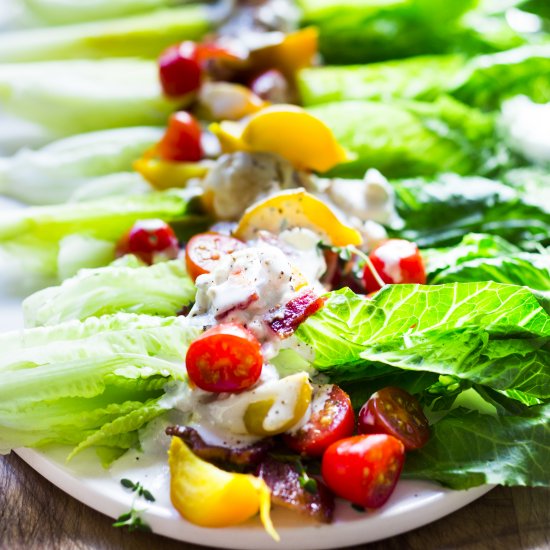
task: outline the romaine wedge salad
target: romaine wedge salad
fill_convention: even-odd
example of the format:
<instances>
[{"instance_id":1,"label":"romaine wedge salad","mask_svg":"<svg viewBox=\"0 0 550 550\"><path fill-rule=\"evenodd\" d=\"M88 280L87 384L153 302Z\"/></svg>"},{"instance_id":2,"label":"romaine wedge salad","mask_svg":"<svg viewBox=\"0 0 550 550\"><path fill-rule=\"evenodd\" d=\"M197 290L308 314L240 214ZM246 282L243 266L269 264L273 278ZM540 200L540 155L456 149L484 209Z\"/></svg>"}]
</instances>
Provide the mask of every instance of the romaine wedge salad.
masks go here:
<instances>
[{"instance_id":1,"label":"romaine wedge salad","mask_svg":"<svg viewBox=\"0 0 550 550\"><path fill-rule=\"evenodd\" d=\"M129 452L143 455L160 446L172 504L184 519L202 527L230 527L258 514L269 536L279 539L269 506L283 506L324 524L339 518L334 499L368 510L384 506L401 477L428 480L458 490L486 484L550 486L550 17L544 1L467 2L347 0L279 0L179 6L164 0L83 3L69 0L26 0L19 16L0 37L0 104L8 116L40 127L44 142L0 159L0 193L23 204L0 213L0 255L10 293L22 292L25 329L0 335L0 449L65 447L70 461L93 449L107 470ZM139 479L120 482L145 502L155 499ZM114 525L146 528L145 520L134 508Z\"/></svg>"}]
</instances>

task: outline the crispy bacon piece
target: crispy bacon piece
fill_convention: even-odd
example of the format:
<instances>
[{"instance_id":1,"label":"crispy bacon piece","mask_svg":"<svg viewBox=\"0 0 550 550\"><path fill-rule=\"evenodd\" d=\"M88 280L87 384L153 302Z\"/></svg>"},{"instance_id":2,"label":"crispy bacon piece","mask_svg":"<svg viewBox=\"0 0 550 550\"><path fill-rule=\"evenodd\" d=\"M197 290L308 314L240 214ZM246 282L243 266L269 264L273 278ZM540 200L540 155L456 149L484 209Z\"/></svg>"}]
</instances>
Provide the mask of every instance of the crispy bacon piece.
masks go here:
<instances>
[{"instance_id":1,"label":"crispy bacon piece","mask_svg":"<svg viewBox=\"0 0 550 550\"><path fill-rule=\"evenodd\" d=\"M193 452L199 457L205 460L219 465L228 464L244 468L254 468L266 457L267 453L273 445L272 440L266 439L246 447L238 448L233 448L208 444L202 438L196 430L190 427L177 425L166 428L166 435L180 437Z\"/></svg>"},{"instance_id":2,"label":"crispy bacon piece","mask_svg":"<svg viewBox=\"0 0 550 550\"><path fill-rule=\"evenodd\" d=\"M291 336L298 326L310 316L317 312L324 304L324 298L317 296L311 289L307 289L288 302L272 317L266 320L273 331L277 333L282 339Z\"/></svg>"},{"instance_id":3,"label":"crispy bacon piece","mask_svg":"<svg viewBox=\"0 0 550 550\"><path fill-rule=\"evenodd\" d=\"M271 499L273 503L310 516L323 523L331 523L334 510L334 497L331 491L320 481L316 479L316 488L312 493L300 484L301 474L294 464L279 461L272 458L268 458L261 463L256 472L257 476L263 479L271 491Z\"/></svg>"}]
</instances>

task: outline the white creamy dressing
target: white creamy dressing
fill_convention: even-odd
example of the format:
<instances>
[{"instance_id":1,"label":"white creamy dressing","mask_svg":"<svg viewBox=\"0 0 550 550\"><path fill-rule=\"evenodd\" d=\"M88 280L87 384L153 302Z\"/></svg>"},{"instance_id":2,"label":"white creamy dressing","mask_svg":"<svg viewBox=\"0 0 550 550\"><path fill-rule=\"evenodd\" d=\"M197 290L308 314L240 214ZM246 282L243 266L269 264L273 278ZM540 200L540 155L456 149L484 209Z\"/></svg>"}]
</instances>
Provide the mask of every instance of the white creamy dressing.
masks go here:
<instances>
[{"instance_id":1,"label":"white creamy dressing","mask_svg":"<svg viewBox=\"0 0 550 550\"><path fill-rule=\"evenodd\" d=\"M400 262L402 257L406 257L410 252L410 243L396 240L392 246L378 248L377 253L378 258L384 263L383 271L391 278L394 283L402 283L402 271L400 267Z\"/></svg>"},{"instance_id":2,"label":"white creamy dressing","mask_svg":"<svg viewBox=\"0 0 550 550\"><path fill-rule=\"evenodd\" d=\"M295 293L293 269L286 255L278 248L266 243L237 251L223 258L211 273L199 276L196 281L197 291L195 304L190 313L190 317L202 317L204 326L213 325L217 322L238 322L253 332L260 341L270 340L270 332L263 320L264 313L278 308L289 300Z\"/></svg>"},{"instance_id":3,"label":"white creamy dressing","mask_svg":"<svg viewBox=\"0 0 550 550\"><path fill-rule=\"evenodd\" d=\"M307 359L311 360L312 350L300 344L296 338L281 339L266 322L266 316L282 315L285 306L305 284L319 294L325 291L319 280L326 269L325 257L317 245L322 237L310 229L289 226L277 235L258 230L256 240L247 248L222 257L212 272L199 276L196 280L197 291L194 305L188 316L189 322L208 327L224 322L237 322L253 332L262 345L264 363L259 381L251 389L238 393L216 394L187 386L169 390L165 398L167 408L175 407L189 425L196 429L207 443L236 447L250 444L261 438L250 434L245 422L245 415L250 404L262 402L272 403L263 420L263 431L274 434L294 420L293 431L307 424L312 413L321 411L330 393L331 386L316 386L314 398L307 411L301 418L295 419L295 409L304 383L308 384L310 369L281 374L271 362L281 350L291 350L299 355L308 367ZM378 222L388 223L395 218L393 191L386 180L377 170L369 170L363 181L331 180L323 195L344 213L351 213L354 225L360 228L370 248L387 237L385 231ZM399 261L389 257L384 259L388 274L398 282L400 278Z\"/></svg>"},{"instance_id":4,"label":"white creamy dressing","mask_svg":"<svg viewBox=\"0 0 550 550\"><path fill-rule=\"evenodd\" d=\"M317 189L313 192L317 194L339 214L341 218L354 227L360 232L363 239L362 248L367 251L373 249L388 238L387 233L382 224L396 226L402 223L395 209L395 192L385 177L377 169L369 169L362 180L343 179L335 178L328 180L316 180Z\"/></svg>"},{"instance_id":5,"label":"white creamy dressing","mask_svg":"<svg viewBox=\"0 0 550 550\"><path fill-rule=\"evenodd\" d=\"M251 437L244 423L245 413L250 404L258 402L272 400L273 404L263 421L263 426L266 431L272 432L279 429L293 417L294 410L299 393L299 389L307 378L307 373L298 373L281 379L268 381L258 385L253 389L236 394L222 394L214 399L210 396L204 396L204 400L199 399L195 409L199 426L206 422L206 427L212 427L217 430L222 430L224 434L230 433L234 435Z\"/></svg>"},{"instance_id":6,"label":"white creamy dressing","mask_svg":"<svg viewBox=\"0 0 550 550\"><path fill-rule=\"evenodd\" d=\"M196 281L197 291L195 304L189 315L206 326L211 326L219 322L238 322L251 330L264 345L264 357L268 359L274 356L278 350L277 346L269 351L280 339L268 328L263 319L266 313L278 310L296 294L297 285L303 284L303 278L319 293L324 291L318 280L326 268L324 257L317 247L320 237L311 230L297 228L284 231L277 237L260 233L258 240L251 247L237 251L223 258L211 273L199 276Z\"/></svg>"},{"instance_id":7,"label":"white creamy dressing","mask_svg":"<svg viewBox=\"0 0 550 550\"><path fill-rule=\"evenodd\" d=\"M284 231L279 235L279 239L283 245L283 249L291 261L293 265L297 267L300 273L304 275L310 285L320 292L324 291L319 282L319 280L326 270L326 263L323 254L318 245L320 239L318 235L312 231L306 228L293 228Z\"/></svg>"},{"instance_id":8,"label":"white creamy dressing","mask_svg":"<svg viewBox=\"0 0 550 550\"><path fill-rule=\"evenodd\" d=\"M260 438L249 434L244 419L249 404L262 401L271 401L272 405L263 420L263 426L266 432L277 431L294 418L296 404L302 385L308 381L308 372L295 373L281 378L279 372L269 361L277 355L282 348L293 349L301 356L311 358L311 350L293 338L282 340L268 325L264 319L266 314L281 311L285 304L296 295L298 285L304 285L304 279L320 292L324 290L318 279L326 269L324 258L317 245L321 237L309 229L296 228L286 230L277 236L261 232L251 247L235 252L223 258L211 273L199 276L196 281L197 291L195 304L189 314L189 321L210 327L220 322L237 322L251 330L262 344L262 353L265 361L259 381L252 389L236 394L213 394L196 388L184 390L179 400L173 404L181 411L190 414L190 423L208 443L235 446L248 445ZM309 418L308 413L295 421L302 423Z\"/></svg>"}]
</instances>

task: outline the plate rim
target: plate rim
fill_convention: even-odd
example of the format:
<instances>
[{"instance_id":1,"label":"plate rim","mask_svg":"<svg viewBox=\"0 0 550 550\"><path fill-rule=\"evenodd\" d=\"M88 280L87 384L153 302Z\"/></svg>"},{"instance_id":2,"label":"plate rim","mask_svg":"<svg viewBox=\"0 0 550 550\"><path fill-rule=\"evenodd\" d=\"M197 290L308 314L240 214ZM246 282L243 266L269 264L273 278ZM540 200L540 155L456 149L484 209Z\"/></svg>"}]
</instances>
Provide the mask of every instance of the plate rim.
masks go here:
<instances>
[{"instance_id":1,"label":"plate rim","mask_svg":"<svg viewBox=\"0 0 550 550\"><path fill-rule=\"evenodd\" d=\"M399 512L399 506L393 506L391 502L380 510L353 522L339 521L329 524L315 524L309 523L296 527L275 527L281 536L281 542L274 542L264 531L259 521L248 522L237 526L218 529L198 527L179 517L175 511L157 506L144 511L142 516L155 534L181 541L210 547L243 550L269 550L273 549L326 550L340 548L383 540L422 527L464 507L493 489L496 485L484 485L461 491L450 490L426 481L436 492L428 499L419 498L418 503L409 510ZM93 487L93 480L80 477L69 467L49 457L46 452L27 448L14 449L17 455L44 478L64 492L87 506L113 519L127 511L133 502L130 496L116 497ZM403 480L399 483L416 483L408 480ZM374 525L377 529L369 529Z\"/></svg>"}]
</instances>

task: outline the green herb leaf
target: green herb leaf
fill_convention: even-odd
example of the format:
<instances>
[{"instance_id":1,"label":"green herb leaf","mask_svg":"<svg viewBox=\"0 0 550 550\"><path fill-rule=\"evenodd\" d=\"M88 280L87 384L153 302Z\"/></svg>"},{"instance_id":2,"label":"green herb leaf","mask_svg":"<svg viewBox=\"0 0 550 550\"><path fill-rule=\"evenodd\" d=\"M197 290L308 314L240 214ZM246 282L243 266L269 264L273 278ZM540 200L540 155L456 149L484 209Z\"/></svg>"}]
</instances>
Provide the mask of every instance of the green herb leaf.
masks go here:
<instances>
[{"instance_id":1,"label":"green herb leaf","mask_svg":"<svg viewBox=\"0 0 550 550\"><path fill-rule=\"evenodd\" d=\"M120 480L120 482L123 487L135 490L135 484L131 480L124 478Z\"/></svg>"}]
</instances>

